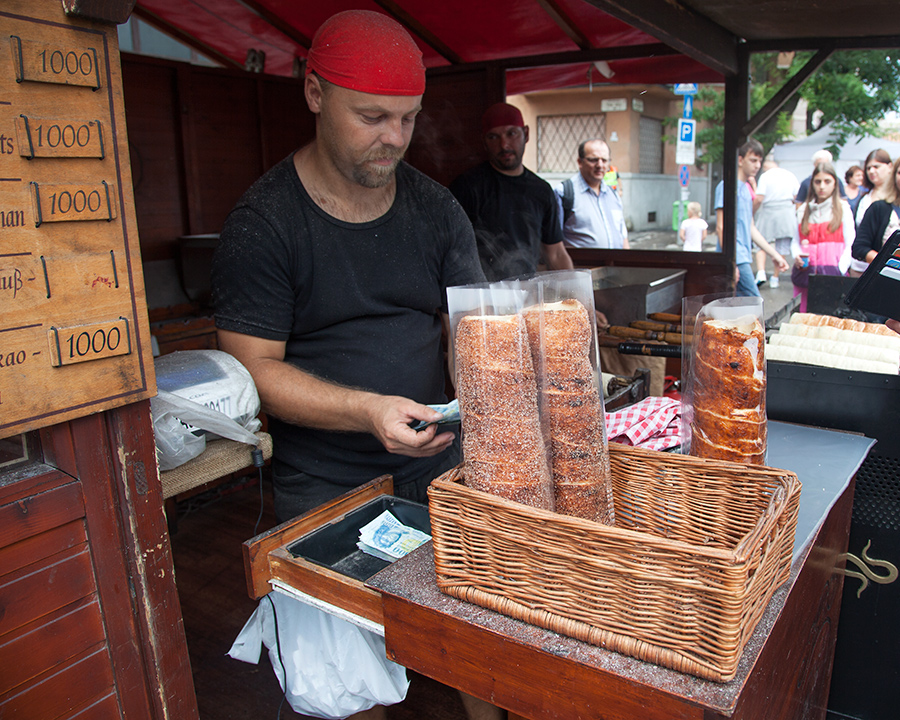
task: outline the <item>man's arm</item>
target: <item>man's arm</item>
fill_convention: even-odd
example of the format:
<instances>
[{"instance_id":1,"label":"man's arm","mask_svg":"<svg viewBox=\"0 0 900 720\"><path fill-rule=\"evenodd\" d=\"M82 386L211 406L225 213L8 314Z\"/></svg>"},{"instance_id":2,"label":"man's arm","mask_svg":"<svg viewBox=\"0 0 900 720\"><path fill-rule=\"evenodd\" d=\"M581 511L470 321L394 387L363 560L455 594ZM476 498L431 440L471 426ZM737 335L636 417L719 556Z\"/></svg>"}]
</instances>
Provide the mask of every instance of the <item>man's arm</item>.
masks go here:
<instances>
[{"instance_id":1,"label":"man's arm","mask_svg":"<svg viewBox=\"0 0 900 720\"><path fill-rule=\"evenodd\" d=\"M338 385L322 380L284 361L286 343L219 329L217 333L219 349L232 355L247 368L256 384L263 411L291 424L341 432L364 432L373 434L390 453L416 457L432 456L442 451L453 441L452 433L436 434L435 425L417 433L408 426L411 421L434 421L440 419L440 412L400 396L388 396Z\"/></svg>"},{"instance_id":2,"label":"man's arm","mask_svg":"<svg viewBox=\"0 0 900 720\"><path fill-rule=\"evenodd\" d=\"M765 196L762 194L756 194L753 199L753 211L754 215L756 214L763 202Z\"/></svg>"},{"instance_id":3,"label":"man's arm","mask_svg":"<svg viewBox=\"0 0 900 720\"><path fill-rule=\"evenodd\" d=\"M724 212L723 208L716 208L716 232L718 239L719 244L721 245L723 241L724 221Z\"/></svg>"},{"instance_id":4,"label":"man's arm","mask_svg":"<svg viewBox=\"0 0 900 720\"><path fill-rule=\"evenodd\" d=\"M751 222L750 229L751 240L761 249L772 258L774 263L780 272L785 272L790 268L785 259L770 245L756 228L755 223Z\"/></svg>"},{"instance_id":5,"label":"man's arm","mask_svg":"<svg viewBox=\"0 0 900 720\"><path fill-rule=\"evenodd\" d=\"M545 263L549 269L553 270L574 269L574 264L563 243L560 242L548 245L544 243L543 251Z\"/></svg>"}]
</instances>

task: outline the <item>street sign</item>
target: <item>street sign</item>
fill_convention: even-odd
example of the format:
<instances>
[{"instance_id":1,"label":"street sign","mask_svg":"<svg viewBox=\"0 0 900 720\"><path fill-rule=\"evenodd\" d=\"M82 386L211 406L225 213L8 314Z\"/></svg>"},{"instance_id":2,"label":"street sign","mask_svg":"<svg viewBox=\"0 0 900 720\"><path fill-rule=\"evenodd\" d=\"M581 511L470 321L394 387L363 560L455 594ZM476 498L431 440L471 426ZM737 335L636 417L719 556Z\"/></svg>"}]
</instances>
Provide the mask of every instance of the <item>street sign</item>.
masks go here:
<instances>
[{"instance_id":1,"label":"street sign","mask_svg":"<svg viewBox=\"0 0 900 720\"><path fill-rule=\"evenodd\" d=\"M698 84L694 83L679 83L675 85L673 92L677 95L695 95L698 91Z\"/></svg>"},{"instance_id":2,"label":"street sign","mask_svg":"<svg viewBox=\"0 0 900 720\"><path fill-rule=\"evenodd\" d=\"M678 120L678 134L676 144L676 163L680 165L692 165L695 163L696 123L693 119L682 118Z\"/></svg>"},{"instance_id":3,"label":"street sign","mask_svg":"<svg viewBox=\"0 0 900 720\"><path fill-rule=\"evenodd\" d=\"M692 118L693 96L689 95L685 95L684 98L683 113L683 117L688 119Z\"/></svg>"},{"instance_id":4,"label":"street sign","mask_svg":"<svg viewBox=\"0 0 900 720\"><path fill-rule=\"evenodd\" d=\"M682 187L687 187L690 180L690 176L689 169L687 165L681 165L679 172L679 180Z\"/></svg>"}]
</instances>

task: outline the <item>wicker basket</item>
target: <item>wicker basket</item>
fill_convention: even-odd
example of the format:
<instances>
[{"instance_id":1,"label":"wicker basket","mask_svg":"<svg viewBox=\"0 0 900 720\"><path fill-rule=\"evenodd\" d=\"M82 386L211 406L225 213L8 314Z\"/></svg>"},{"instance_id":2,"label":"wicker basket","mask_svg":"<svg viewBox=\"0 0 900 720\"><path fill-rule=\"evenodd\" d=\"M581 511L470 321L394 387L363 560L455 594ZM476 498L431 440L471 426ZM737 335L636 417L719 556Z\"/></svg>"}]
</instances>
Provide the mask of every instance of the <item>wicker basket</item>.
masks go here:
<instances>
[{"instance_id":1,"label":"wicker basket","mask_svg":"<svg viewBox=\"0 0 900 720\"><path fill-rule=\"evenodd\" d=\"M428 491L437 581L442 592L542 627L643 660L722 683L734 677L741 653L773 593L789 576L801 485L796 475L787 471L638 449L610 443L616 522L614 527L540 510L466 487L459 467L434 480Z\"/></svg>"}]
</instances>

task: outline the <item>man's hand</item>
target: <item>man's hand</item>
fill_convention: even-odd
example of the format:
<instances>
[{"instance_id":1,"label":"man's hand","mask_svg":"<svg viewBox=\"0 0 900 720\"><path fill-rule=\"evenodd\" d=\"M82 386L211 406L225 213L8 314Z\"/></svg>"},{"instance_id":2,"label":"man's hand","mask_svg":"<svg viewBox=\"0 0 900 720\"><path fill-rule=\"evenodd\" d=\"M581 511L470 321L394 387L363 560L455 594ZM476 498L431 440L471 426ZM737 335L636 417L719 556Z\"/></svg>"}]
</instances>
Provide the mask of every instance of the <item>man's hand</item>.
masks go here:
<instances>
[{"instance_id":1,"label":"man's hand","mask_svg":"<svg viewBox=\"0 0 900 720\"><path fill-rule=\"evenodd\" d=\"M414 457L426 457L435 455L443 451L452 443L454 435L448 432L437 434L437 425L431 425L419 431L413 430L409 425L418 421L434 422L441 418L441 414L433 409L403 397L376 395L372 394L366 405L366 413L369 420L370 431L384 446L389 453Z\"/></svg>"},{"instance_id":2,"label":"man's hand","mask_svg":"<svg viewBox=\"0 0 900 720\"><path fill-rule=\"evenodd\" d=\"M887 319L885 324L896 333L900 333L900 320L892 319Z\"/></svg>"},{"instance_id":3,"label":"man's hand","mask_svg":"<svg viewBox=\"0 0 900 720\"><path fill-rule=\"evenodd\" d=\"M605 314L598 310L595 310L595 316L597 327L601 330L605 330L611 326Z\"/></svg>"}]
</instances>

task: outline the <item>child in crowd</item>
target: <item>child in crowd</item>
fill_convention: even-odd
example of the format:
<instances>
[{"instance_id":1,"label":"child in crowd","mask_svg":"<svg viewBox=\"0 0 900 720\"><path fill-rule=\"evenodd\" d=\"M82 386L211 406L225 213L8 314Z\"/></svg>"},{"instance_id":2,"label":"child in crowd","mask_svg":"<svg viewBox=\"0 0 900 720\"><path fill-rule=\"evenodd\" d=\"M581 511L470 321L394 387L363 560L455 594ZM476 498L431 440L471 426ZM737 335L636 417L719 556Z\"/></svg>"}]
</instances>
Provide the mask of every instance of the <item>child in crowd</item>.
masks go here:
<instances>
[{"instance_id":1,"label":"child in crowd","mask_svg":"<svg viewBox=\"0 0 900 720\"><path fill-rule=\"evenodd\" d=\"M791 247L794 260L792 275L795 296L801 296L799 311L806 313L809 276L813 274L838 276L846 274L850 266L850 251L855 235L855 224L848 202L840 197L838 178L832 163L821 163L815 166L810 185L809 199L800 206L797 211L799 233L793 238Z\"/></svg>"},{"instance_id":2,"label":"child in crowd","mask_svg":"<svg viewBox=\"0 0 900 720\"><path fill-rule=\"evenodd\" d=\"M682 221L679 232L679 239L683 244L683 251L699 252L702 251L702 241L707 237L708 224L701 216L702 209L699 202L689 202L687 206L688 217Z\"/></svg>"}]
</instances>

